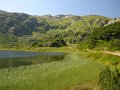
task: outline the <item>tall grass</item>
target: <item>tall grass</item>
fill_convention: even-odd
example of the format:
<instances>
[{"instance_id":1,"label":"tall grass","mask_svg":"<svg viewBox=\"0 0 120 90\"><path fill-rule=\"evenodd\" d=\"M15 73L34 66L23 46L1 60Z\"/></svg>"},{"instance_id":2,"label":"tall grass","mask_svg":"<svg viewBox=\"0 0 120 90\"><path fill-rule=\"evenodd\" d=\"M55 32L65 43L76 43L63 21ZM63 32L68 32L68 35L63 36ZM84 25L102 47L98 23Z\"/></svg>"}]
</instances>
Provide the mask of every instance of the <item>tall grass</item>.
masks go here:
<instances>
[{"instance_id":1,"label":"tall grass","mask_svg":"<svg viewBox=\"0 0 120 90\"><path fill-rule=\"evenodd\" d=\"M55 62L39 64L35 65L18 67L18 68L1 69L0 72L0 90L74 90L75 88L76 87L81 85L85 83L90 83L94 82L97 83L99 76L100 71L104 68L104 66L100 64L95 62L92 60L84 58L80 56L80 53L70 53L66 55L64 60Z\"/></svg>"},{"instance_id":2,"label":"tall grass","mask_svg":"<svg viewBox=\"0 0 120 90\"><path fill-rule=\"evenodd\" d=\"M109 54L101 52L96 52L98 51L94 52L88 52L86 53L86 57L91 58L95 60L97 60L111 66L112 65L118 65L119 67L120 63L120 56Z\"/></svg>"}]
</instances>

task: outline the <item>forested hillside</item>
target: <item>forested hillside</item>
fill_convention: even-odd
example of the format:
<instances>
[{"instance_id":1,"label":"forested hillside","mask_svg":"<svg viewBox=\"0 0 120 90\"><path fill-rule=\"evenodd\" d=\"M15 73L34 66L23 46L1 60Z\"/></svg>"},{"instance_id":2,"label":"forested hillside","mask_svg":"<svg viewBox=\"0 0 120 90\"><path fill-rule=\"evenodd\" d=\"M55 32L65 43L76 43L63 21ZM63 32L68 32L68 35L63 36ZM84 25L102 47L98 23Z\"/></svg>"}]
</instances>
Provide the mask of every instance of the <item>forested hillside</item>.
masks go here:
<instances>
[{"instance_id":1,"label":"forested hillside","mask_svg":"<svg viewBox=\"0 0 120 90\"><path fill-rule=\"evenodd\" d=\"M93 49L104 50L110 50L114 51L116 50L120 50L120 22L115 22L115 23L102 27L94 29L89 35L88 37L85 41L81 42L81 46L82 48L85 44L86 46L85 48Z\"/></svg>"},{"instance_id":2,"label":"forested hillside","mask_svg":"<svg viewBox=\"0 0 120 90\"><path fill-rule=\"evenodd\" d=\"M84 16L66 15L61 15L53 16L49 15L39 16L32 16L27 14L21 13L11 13L3 11L0 11L0 47L2 48L6 47L8 48L12 48L31 47L41 47L45 46L56 47L65 46L68 44L77 44L86 39L89 34L96 28L102 27L110 21L110 18L108 18L103 16L93 15Z\"/></svg>"}]
</instances>

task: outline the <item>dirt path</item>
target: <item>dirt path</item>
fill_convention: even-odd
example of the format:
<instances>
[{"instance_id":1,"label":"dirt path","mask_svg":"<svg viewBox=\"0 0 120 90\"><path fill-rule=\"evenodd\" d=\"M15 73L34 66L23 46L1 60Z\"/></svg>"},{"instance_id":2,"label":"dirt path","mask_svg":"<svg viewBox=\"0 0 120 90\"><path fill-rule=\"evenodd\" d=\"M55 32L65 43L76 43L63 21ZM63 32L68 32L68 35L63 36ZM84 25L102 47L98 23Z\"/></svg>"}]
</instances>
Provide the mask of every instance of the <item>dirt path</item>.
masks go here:
<instances>
[{"instance_id":1,"label":"dirt path","mask_svg":"<svg viewBox=\"0 0 120 90\"><path fill-rule=\"evenodd\" d=\"M118 56L120 56L120 53L116 52L112 52L106 51L102 51L103 53L112 54Z\"/></svg>"},{"instance_id":2,"label":"dirt path","mask_svg":"<svg viewBox=\"0 0 120 90\"><path fill-rule=\"evenodd\" d=\"M104 51L99 51L91 50L87 49L87 51L96 52L101 52L114 55L119 56L120 56L120 52L116 52Z\"/></svg>"}]
</instances>

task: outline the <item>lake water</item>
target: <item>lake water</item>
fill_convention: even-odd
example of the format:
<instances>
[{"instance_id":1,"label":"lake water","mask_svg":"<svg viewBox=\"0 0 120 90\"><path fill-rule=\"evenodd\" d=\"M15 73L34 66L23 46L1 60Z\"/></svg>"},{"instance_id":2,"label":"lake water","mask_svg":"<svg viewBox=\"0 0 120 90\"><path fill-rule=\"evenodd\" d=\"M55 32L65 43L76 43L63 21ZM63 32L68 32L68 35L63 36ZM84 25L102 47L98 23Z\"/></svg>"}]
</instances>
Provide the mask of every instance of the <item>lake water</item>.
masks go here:
<instances>
[{"instance_id":1,"label":"lake water","mask_svg":"<svg viewBox=\"0 0 120 90\"><path fill-rule=\"evenodd\" d=\"M46 63L54 61L59 61L64 59L65 53L55 52L41 52L37 53L39 52L34 52L20 51L6 50L1 50L0 53L0 68L4 68L15 67L29 65L33 64L37 64Z\"/></svg>"}]
</instances>

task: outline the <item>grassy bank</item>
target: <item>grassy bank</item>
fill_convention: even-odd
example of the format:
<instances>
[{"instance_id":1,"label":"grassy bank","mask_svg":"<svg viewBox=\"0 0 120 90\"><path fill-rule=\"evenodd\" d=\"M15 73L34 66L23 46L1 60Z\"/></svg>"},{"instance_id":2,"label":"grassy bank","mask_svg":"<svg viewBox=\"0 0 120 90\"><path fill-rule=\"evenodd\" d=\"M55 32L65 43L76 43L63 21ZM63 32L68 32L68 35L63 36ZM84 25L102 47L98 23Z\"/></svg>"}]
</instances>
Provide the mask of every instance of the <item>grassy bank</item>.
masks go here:
<instances>
[{"instance_id":1,"label":"grassy bank","mask_svg":"<svg viewBox=\"0 0 120 90\"><path fill-rule=\"evenodd\" d=\"M79 52L77 45L69 45L71 46L59 47L60 48L54 47L30 47L16 48L0 48L0 50L18 50L27 51L40 52Z\"/></svg>"},{"instance_id":2,"label":"grassy bank","mask_svg":"<svg viewBox=\"0 0 120 90\"><path fill-rule=\"evenodd\" d=\"M120 56L115 55L102 52L96 51L92 51L94 52L88 51L90 52L84 52L87 54L84 55L85 57L93 59L95 61L102 62L102 63L107 65L111 67L118 66L116 67L120 68Z\"/></svg>"},{"instance_id":3,"label":"grassy bank","mask_svg":"<svg viewBox=\"0 0 120 90\"><path fill-rule=\"evenodd\" d=\"M16 50L42 52L65 52L69 53L65 56L64 60L55 62L39 64L35 65L18 67L18 68L1 69L0 72L0 90L80 90L99 90L98 82L99 76L100 71L104 69L106 64L113 68L116 64L119 68L120 66L120 57L118 56L105 53L97 51L89 51L83 52L85 51L80 52L75 45L73 45L71 46L57 48L47 47L40 48L42 47L36 48L30 48L12 49L6 49L7 50ZM5 49L1 49L1 50L5 50Z\"/></svg>"},{"instance_id":4,"label":"grassy bank","mask_svg":"<svg viewBox=\"0 0 120 90\"><path fill-rule=\"evenodd\" d=\"M84 88L83 90L85 89L96 88L99 75L99 73L104 67L104 66L92 60L82 57L81 57L80 53L76 52L72 53L69 53L65 58L63 61L47 63L35 65L19 67L18 68L6 69L1 69L0 72L0 90L76 90L76 88ZM92 86L94 87L91 87Z\"/></svg>"}]
</instances>

